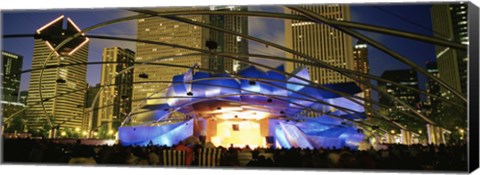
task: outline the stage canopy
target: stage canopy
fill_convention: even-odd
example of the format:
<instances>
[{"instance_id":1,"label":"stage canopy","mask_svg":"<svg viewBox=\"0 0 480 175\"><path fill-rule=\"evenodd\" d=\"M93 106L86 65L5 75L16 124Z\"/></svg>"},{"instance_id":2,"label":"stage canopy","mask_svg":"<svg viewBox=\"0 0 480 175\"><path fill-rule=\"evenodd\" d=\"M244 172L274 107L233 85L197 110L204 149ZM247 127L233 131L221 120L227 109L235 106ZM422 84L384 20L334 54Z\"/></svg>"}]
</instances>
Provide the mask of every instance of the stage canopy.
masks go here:
<instances>
[{"instance_id":1,"label":"stage canopy","mask_svg":"<svg viewBox=\"0 0 480 175\"><path fill-rule=\"evenodd\" d=\"M298 147L307 148L330 147L341 147L345 146L356 148L364 136L355 123L365 119L363 101L352 96L363 97L362 90L353 82L330 84L319 86L309 83L310 77L308 68L301 68L292 72L293 76L282 74L284 67L279 65L276 70L264 71L251 65L234 75L226 74L213 74L192 69L183 74L174 76L171 85L165 89L159 89L157 93L150 95L150 99L136 110L131 113L119 130L119 140L126 145L144 145L150 142L162 145L171 145L192 136L207 137L207 141L216 142L223 146L219 140L231 139L233 143L239 140L231 137L238 137L242 134L248 134L256 138L268 138L263 141L255 142L255 146L264 146L270 144L280 147ZM224 131L230 134L225 135L213 132L208 130ZM223 127L227 121L231 124L233 128L227 128ZM239 125L247 121L251 123Z\"/></svg>"}]
</instances>

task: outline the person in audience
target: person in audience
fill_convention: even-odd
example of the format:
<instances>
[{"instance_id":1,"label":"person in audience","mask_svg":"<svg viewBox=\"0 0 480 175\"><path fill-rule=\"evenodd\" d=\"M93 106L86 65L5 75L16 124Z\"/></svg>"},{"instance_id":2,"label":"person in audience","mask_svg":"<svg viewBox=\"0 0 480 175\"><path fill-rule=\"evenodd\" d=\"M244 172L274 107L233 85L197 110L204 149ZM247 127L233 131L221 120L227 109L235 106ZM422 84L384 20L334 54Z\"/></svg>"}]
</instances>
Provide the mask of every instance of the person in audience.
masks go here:
<instances>
[{"instance_id":1,"label":"person in audience","mask_svg":"<svg viewBox=\"0 0 480 175\"><path fill-rule=\"evenodd\" d=\"M195 155L203 148L212 148L220 150L220 166L235 167L245 166L250 167L293 168L328 168L351 169L379 169L402 170L431 170L454 171L467 171L467 149L466 144L423 145L419 144L410 145L386 144L377 150L373 148L361 150L357 150L346 148L316 148L312 149L302 148L257 148L253 150L249 147L239 148L232 144L229 148L215 147L211 142L204 145L194 145L194 149L181 142L177 145L172 147L149 144L144 146L124 146L117 144L110 146L87 145L78 140L74 143L68 143L52 142L52 140L22 139L4 139L3 143L4 149L3 162L9 162L62 163L88 165L102 164L109 165L138 165L143 166L147 165L156 166L162 165L161 150L177 150L186 152L186 166L191 166ZM195 166L203 166L196 163Z\"/></svg>"}]
</instances>

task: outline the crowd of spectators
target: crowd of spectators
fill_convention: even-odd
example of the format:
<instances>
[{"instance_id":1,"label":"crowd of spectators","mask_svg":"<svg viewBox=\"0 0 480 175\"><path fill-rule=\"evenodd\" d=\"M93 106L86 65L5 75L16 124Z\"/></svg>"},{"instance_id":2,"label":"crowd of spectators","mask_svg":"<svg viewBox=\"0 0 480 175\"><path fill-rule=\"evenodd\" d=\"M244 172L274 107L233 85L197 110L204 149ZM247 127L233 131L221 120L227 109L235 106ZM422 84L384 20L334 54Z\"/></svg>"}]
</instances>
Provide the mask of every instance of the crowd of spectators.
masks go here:
<instances>
[{"instance_id":1,"label":"crowd of spectators","mask_svg":"<svg viewBox=\"0 0 480 175\"><path fill-rule=\"evenodd\" d=\"M291 148L287 149L261 148L251 148L247 146L245 148L231 147L227 148L217 147L221 154L219 167L246 167L269 168L299 168L306 169L310 168L343 169L373 169L396 170L429 170L452 171L467 171L467 149L465 144L449 145L403 145L391 144L386 149L376 150L372 149L361 151L347 149L349 148L311 149ZM33 163L40 164L44 163L61 164L83 164L90 165L94 164L113 165L128 165L163 166L162 150L180 150L186 152L187 166L198 166L198 150L205 148L213 148L212 144L204 144L188 145L180 143L171 147L154 145L142 146L123 146L116 144L111 146L105 145L83 145L79 139L75 144L54 143L49 140L21 139L4 139L3 162L14 163Z\"/></svg>"}]
</instances>

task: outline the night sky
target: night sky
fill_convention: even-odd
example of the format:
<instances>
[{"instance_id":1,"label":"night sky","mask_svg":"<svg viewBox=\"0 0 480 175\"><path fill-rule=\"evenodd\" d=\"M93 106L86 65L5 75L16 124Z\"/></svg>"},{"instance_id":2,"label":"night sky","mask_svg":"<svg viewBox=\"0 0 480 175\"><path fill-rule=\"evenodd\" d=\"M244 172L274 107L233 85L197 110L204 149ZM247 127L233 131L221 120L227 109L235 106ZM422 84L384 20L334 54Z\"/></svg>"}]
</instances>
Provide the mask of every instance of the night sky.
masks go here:
<instances>
[{"instance_id":1,"label":"night sky","mask_svg":"<svg viewBox=\"0 0 480 175\"><path fill-rule=\"evenodd\" d=\"M425 35L432 36L430 10L430 5L414 4L416 5L351 5L351 19L352 21L393 28ZM134 15L135 13L119 9L103 9L99 10L37 11L3 11L2 22L2 28L3 34L33 34L35 30L54 19L63 14L67 17L70 17L81 29L94 25L98 23L125 16ZM433 45L421 42L390 36L360 31L415 62L420 66L425 67L425 62L435 60L435 53ZM282 20L278 20L262 18L249 17L249 34L260 38L269 40L282 45L284 44L284 24ZM369 60L371 69L370 73L379 76L385 70L404 69L409 67L376 49L369 46ZM17 38L13 39L2 39L2 49L8 51L19 54L24 56L23 69L30 69L34 42L33 38ZM109 35L123 37L136 38L136 21L130 21L109 26L89 32L88 34L105 35ZM93 39L90 41L89 56L89 62L94 61L101 61L102 49L106 47L118 46L135 50L135 43ZM284 56L284 53L270 47L268 48L254 42L250 42L250 52L273 55ZM101 65L94 65L87 68L87 79L89 84L93 85L99 83L100 79L99 75L101 70ZM258 10L276 12L283 12L283 8L279 6L250 6L249 10ZM29 73L22 76L21 90L28 90ZM252 58L252 60L271 65L282 64L278 62L271 62ZM423 76L419 76L420 80L420 88L424 88L426 80ZM356 41L354 38L354 45Z\"/></svg>"}]
</instances>

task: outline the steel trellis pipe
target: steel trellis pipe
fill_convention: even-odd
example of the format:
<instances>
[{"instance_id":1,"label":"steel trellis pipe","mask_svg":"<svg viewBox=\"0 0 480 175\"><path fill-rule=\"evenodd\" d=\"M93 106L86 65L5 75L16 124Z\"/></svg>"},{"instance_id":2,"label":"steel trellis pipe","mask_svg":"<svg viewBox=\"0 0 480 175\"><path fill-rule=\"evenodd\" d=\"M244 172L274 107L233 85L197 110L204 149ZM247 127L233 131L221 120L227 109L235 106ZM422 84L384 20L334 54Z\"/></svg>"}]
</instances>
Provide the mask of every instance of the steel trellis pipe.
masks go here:
<instances>
[{"instance_id":1,"label":"steel trellis pipe","mask_svg":"<svg viewBox=\"0 0 480 175\"><path fill-rule=\"evenodd\" d=\"M139 15L137 16L123 18L116 20L112 20L111 22L107 22L107 23L111 23L120 22L124 20L129 20L133 18L135 18L146 17L146 16ZM190 12L188 13L193 14L198 13L198 12ZM93 29L93 27L90 27L90 28L83 30L86 31L89 29ZM101 25L97 25L100 26L105 24L99 24ZM173 14L175 13L171 13L169 14ZM169 13L165 14L168 15L168 14ZM189 12L184 12L187 13ZM207 12L209 12L208 10Z\"/></svg>"},{"instance_id":2,"label":"steel trellis pipe","mask_svg":"<svg viewBox=\"0 0 480 175\"><path fill-rule=\"evenodd\" d=\"M283 71L279 71L274 68L260 64L230 56L226 56L229 58L260 67L263 67L272 71L275 72L297 78L297 79L305 81L310 83L316 87L316 88L320 88L340 95L352 101L353 102L361 105L360 103L343 94L339 93L339 92L329 88L325 87L322 85L311 81L301 77L299 77L293 74L284 72ZM116 37L96 36L96 38L113 39L123 40L128 41L134 41L146 43L151 44L155 44L184 49L195 51L203 53L207 53L213 55L218 55L217 53L206 50L195 48L180 45L160 42L156 42L147 40L143 40L123 38ZM400 103L407 108L411 110L415 113L420 117L424 119L427 123L434 124L434 122L424 116L409 105L400 100L396 99L396 98L389 94L385 94L387 97ZM371 88L377 89L377 91L382 91L377 88L373 86ZM353 96L353 98L358 98L360 97Z\"/></svg>"},{"instance_id":3,"label":"steel trellis pipe","mask_svg":"<svg viewBox=\"0 0 480 175\"><path fill-rule=\"evenodd\" d=\"M325 18L309 10L300 7L292 6L286 6L286 7L296 11L304 15L313 20L317 23L323 23L338 29L352 36L365 42L382 51L413 68L417 71L434 80L461 99L467 103L467 100L462 94L439 78L432 75L411 61L407 59L399 54L384 46L378 42L365 36L358 32L351 29L340 26L335 26L330 23L331 20Z\"/></svg>"},{"instance_id":4,"label":"steel trellis pipe","mask_svg":"<svg viewBox=\"0 0 480 175\"><path fill-rule=\"evenodd\" d=\"M466 102L466 98L465 98L459 93L455 93L456 91L447 84L438 78L430 74L412 62L389 49L385 47L382 50L380 44L373 46L390 55L394 58L400 61L405 63L416 70L420 72L426 76L436 81L441 85L448 89L453 92L457 96L459 96L462 100ZM218 30L232 34L236 32L226 30L216 27L207 25L202 23L181 18L164 15L160 15L156 12L147 10L138 10L137 12L150 14L151 15L161 16L165 18L179 21L210 28L213 29ZM375 41L365 36L361 35L361 34L352 30L345 27L345 31L347 29L352 32L344 32L348 34L363 40L368 39L367 43L370 44ZM316 60L312 59L308 56L298 52L292 51L294 50L289 49L291 54L297 55L315 62L321 64L321 61ZM248 35L238 34L238 33L234 35L245 37L252 40L259 42L260 39L252 37L248 37ZM268 42L270 46L271 45L277 48L289 52L283 49L287 48L270 42ZM322 22L326 23L327 25L332 26L331 20L324 18ZM266 44L267 40L260 43ZM319 22L312 19L315 22L319 23ZM344 28L343 26L338 28ZM318 14L314 14L318 16ZM364 36L360 38L360 36ZM331 69L331 67L327 67ZM342 74L344 73L338 72Z\"/></svg>"},{"instance_id":5,"label":"steel trellis pipe","mask_svg":"<svg viewBox=\"0 0 480 175\"><path fill-rule=\"evenodd\" d=\"M407 86L401 84L390 80L385 79L372 75L364 73L354 71L346 69L341 70L341 71L354 74L360 76L361 76L378 81L390 83L396 86L429 96L436 98L441 101L461 108L465 108L466 107L459 104L436 95L428 92ZM318 66L307 61L288 59L283 57L263 55L254 54L250 54L228 53L229 52L219 53L217 52L218 55L235 55L243 57L258 57L275 60L286 61L290 62L299 63L312 66ZM47 65L45 69L63 67L79 65L103 64L117 64L117 62L83 62L79 63L68 64L54 65ZM163 58L179 57L193 56L202 55L209 55L204 53L191 53L193 54L177 55L167 56ZM29 72L44 69L42 68L35 69L30 69L24 70L20 73L25 73ZM134 67L127 67L126 69L117 73L120 74L125 71L129 70ZM367 85L374 86L368 82L367 82L363 85ZM153 61L161 60L162 58L158 58ZM31 37L31 35L21 35L26 36ZM143 64L146 62L142 62Z\"/></svg>"},{"instance_id":6,"label":"steel trellis pipe","mask_svg":"<svg viewBox=\"0 0 480 175\"><path fill-rule=\"evenodd\" d=\"M331 21L334 25L367 31L385 34L396 36L419 41L430 43L453 48L466 51L467 50L467 46L463 44L455 42L450 41L442 38L422 35L410 32L402 31L395 29L379 26L372 25L349 21ZM176 11L176 13L171 15L180 15L184 14L193 15L230 15L247 16L260 17L271 18L286 19L304 21L309 21L313 22L313 20L301 15L288 14L280 13L269 12L253 11L203 11ZM130 11L141 13L151 13L151 10L137 9L130 9ZM163 16L164 12L159 12L158 15Z\"/></svg>"},{"instance_id":7,"label":"steel trellis pipe","mask_svg":"<svg viewBox=\"0 0 480 175\"><path fill-rule=\"evenodd\" d=\"M336 71L348 77L357 82L371 87L376 90L370 83L366 82L362 82L358 80L351 76L348 76L344 73L347 72L360 76L367 77L371 79L372 76L366 76L370 74L365 74L350 70L334 66L331 66L319 60L317 60L304 54L280 45L248 35L224 29L200 22L194 21L187 19L178 17L170 16L161 16L165 18L182 22L219 31L230 34L243 37L263 44L270 45L276 48L302 57L319 64L320 65L315 65L311 63L308 65L318 66ZM426 92L417 90L417 89L402 85L399 83L393 83L399 86L405 88L414 90L416 92L422 93L424 94L428 92ZM146 13L152 15L157 15L159 16L157 12L145 10L142 10L141 13ZM465 107L447 100L443 100L446 102L460 107ZM300 61L300 60L287 59L283 61L288 61L293 60L290 62ZM434 98L444 99L444 98L432 94L430 95L436 97ZM389 96L388 94L379 91L379 93L386 95L384 96ZM398 101L394 97L393 100ZM378 76L376 80L380 79ZM393 81L387 81L391 83ZM308 62L304 62L304 64ZM388 97L388 98L392 99L392 98Z\"/></svg>"},{"instance_id":8,"label":"steel trellis pipe","mask_svg":"<svg viewBox=\"0 0 480 175\"><path fill-rule=\"evenodd\" d=\"M166 45L167 46L181 48L196 51L210 54L214 55L218 53L216 53L201 49L193 48L188 47L179 45L166 43L150 41L148 40L143 40L124 38L115 37L101 36L88 36L93 38L110 39L114 39L128 41L134 41L147 43L152 44ZM273 71L275 71L278 73L289 75L289 76L298 78L307 82L314 84L316 88L321 88L325 90L333 92L342 96L350 100L355 103L360 104L360 103L352 99L344 94L342 94L337 91L327 88L322 85L313 82L295 75L275 70L275 68L270 67L251 62L232 57L231 58L233 59L244 62L261 67L264 67ZM410 106L408 104L406 107L411 109L412 110L418 114L416 115L421 115ZM360 97L352 96L355 98L359 98ZM394 98L393 98L395 100L399 100Z\"/></svg>"},{"instance_id":9,"label":"steel trellis pipe","mask_svg":"<svg viewBox=\"0 0 480 175\"><path fill-rule=\"evenodd\" d=\"M363 84L366 82L359 81L355 79L355 78L351 76L347 76L346 74L342 72L337 70L338 68L334 66L327 65L321 61L316 60L309 57L308 56L290 49L284 47L267 41L263 41L260 39L248 36L248 35L241 34L226 30L217 28L213 26L210 26L209 28L229 33L235 33L235 36L236 35L248 38L258 42L265 43L272 45L278 48L288 52L287 50L294 54L299 55L310 60L334 70L354 80ZM429 123L434 125L434 122L422 114L418 112L413 108L404 102L385 92L381 94L383 94L387 97L393 100L398 102L412 111ZM179 18L171 17L168 16L164 18L176 20L184 22L187 21L192 24L195 23L195 25L200 25L203 27L209 27L207 26L209 25L202 24L197 22ZM369 86L379 92L383 91L371 85ZM156 12L154 12L148 11L152 14Z\"/></svg>"},{"instance_id":10,"label":"steel trellis pipe","mask_svg":"<svg viewBox=\"0 0 480 175\"><path fill-rule=\"evenodd\" d=\"M119 64L116 62L91 62L87 63L79 63L64 65L52 66L48 68L51 68L68 66L82 65L87 64ZM173 66L185 68L190 68L187 66L182 66L169 64L155 63L148 63L152 65L169 66ZM260 81L270 81L288 83L285 81L278 81L267 79L263 79L255 78L255 80ZM87 88L82 88L67 93L67 94L70 93L81 91L85 91L86 89ZM290 84L296 84L301 85L308 86L310 85L306 85L299 83L290 82ZM65 94L61 94L49 99L50 100L60 96L67 95ZM125 72L134 67L132 66L128 68L123 70ZM13 117L17 114L13 114L5 121L7 121L12 117ZM110 84L108 85L104 85L99 88L101 88L112 85ZM137 63L142 65L147 64L144 62L140 62L142 63ZM120 72L119 71L117 75L119 75L124 72ZM204 70L210 71L212 70L206 69L201 69ZM23 72L27 72L30 70L27 70ZM93 103L92 108L95 106ZM183 55L186 56L191 56L189 55ZM37 106L40 102L36 104ZM220 72L223 73L225 72ZM247 78L242 78L245 79Z\"/></svg>"}]
</instances>

